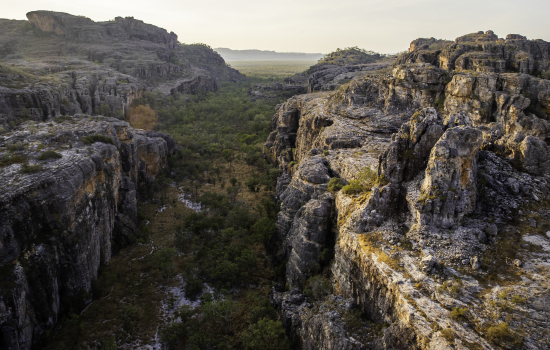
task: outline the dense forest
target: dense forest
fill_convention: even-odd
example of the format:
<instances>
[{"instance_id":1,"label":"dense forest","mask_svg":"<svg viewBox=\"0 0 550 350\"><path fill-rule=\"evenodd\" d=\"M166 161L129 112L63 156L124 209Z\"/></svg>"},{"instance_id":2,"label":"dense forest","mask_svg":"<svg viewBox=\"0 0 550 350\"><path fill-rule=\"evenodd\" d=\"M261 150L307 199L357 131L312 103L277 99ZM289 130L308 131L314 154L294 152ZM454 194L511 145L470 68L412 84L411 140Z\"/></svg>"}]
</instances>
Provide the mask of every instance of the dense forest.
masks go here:
<instances>
[{"instance_id":1,"label":"dense forest","mask_svg":"<svg viewBox=\"0 0 550 350\"><path fill-rule=\"evenodd\" d=\"M239 83L224 82L217 92L200 91L193 95L174 94L166 98L150 93L134 102L128 120L141 126L156 126L156 130L170 134L179 143L179 149L169 160L169 169L158 176L155 182L139 189L141 208L139 212L140 227L135 237L129 237L131 245L121 250L110 265L103 268L94 289L94 301L81 316L75 312L67 317L58 335L47 339L49 349L77 349L91 342L103 349L114 349L121 345L156 339L168 349L285 349L293 347L268 300L268 294L273 282L284 280L284 265L275 265L270 255L270 240L275 231L275 222L278 209L274 200L274 190L280 171L262 156L261 145L268 135L275 104L260 100L252 101L248 95L249 86L265 81L255 78ZM174 305L175 299L168 291L171 287L182 291L185 305ZM155 320L160 318L165 324L155 329ZM108 328L101 322L107 314L110 320ZM168 316L158 314L157 309L168 310ZM116 246L122 247L129 242L113 242ZM161 286L152 289L151 284Z\"/></svg>"}]
</instances>

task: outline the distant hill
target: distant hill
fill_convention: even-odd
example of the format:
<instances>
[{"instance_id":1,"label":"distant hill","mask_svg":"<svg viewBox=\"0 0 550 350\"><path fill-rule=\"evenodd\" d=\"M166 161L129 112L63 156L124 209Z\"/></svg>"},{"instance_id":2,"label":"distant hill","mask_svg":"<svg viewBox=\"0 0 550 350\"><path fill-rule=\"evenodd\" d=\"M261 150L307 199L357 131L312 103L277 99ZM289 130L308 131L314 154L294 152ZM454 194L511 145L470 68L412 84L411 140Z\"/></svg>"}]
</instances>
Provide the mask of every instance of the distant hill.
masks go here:
<instances>
[{"instance_id":1,"label":"distant hill","mask_svg":"<svg viewBox=\"0 0 550 350\"><path fill-rule=\"evenodd\" d=\"M216 48L213 50L217 52L227 61L267 61L290 60L309 60L316 61L324 57L325 55L321 53L309 53L287 52L280 52L260 50L234 50L227 48Z\"/></svg>"}]
</instances>

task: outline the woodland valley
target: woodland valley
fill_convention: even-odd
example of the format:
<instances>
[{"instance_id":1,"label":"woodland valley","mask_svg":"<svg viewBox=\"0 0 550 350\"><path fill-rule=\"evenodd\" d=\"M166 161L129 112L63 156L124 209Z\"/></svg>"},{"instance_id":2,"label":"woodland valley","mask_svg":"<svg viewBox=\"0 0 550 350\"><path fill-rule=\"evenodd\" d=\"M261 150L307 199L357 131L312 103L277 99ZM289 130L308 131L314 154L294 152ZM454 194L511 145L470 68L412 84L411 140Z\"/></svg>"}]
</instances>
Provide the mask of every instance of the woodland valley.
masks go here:
<instances>
[{"instance_id":1,"label":"woodland valley","mask_svg":"<svg viewBox=\"0 0 550 350\"><path fill-rule=\"evenodd\" d=\"M128 16L104 22L60 12L32 11L25 20L0 19L0 350L61 349L111 350L115 349L192 350L237 349L257 350L424 349L550 349L550 42L511 33L502 38L490 30L466 34L453 40L415 37L403 53L387 55L356 47L340 48L326 55L250 50L215 49L202 43L183 44L174 33Z\"/></svg>"}]
</instances>

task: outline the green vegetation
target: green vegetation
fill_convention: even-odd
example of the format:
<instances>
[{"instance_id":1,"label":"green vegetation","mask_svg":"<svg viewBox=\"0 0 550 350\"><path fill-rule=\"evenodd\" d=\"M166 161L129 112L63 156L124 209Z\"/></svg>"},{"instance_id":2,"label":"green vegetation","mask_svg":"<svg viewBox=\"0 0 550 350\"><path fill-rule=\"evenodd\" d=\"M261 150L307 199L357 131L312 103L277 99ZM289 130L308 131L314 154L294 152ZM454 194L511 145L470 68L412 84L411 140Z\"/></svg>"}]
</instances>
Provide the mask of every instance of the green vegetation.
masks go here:
<instances>
[{"instance_id":1,"label":"green vegetation","mask_svg":"<svg viewBox=\"0 0 550 350\"><path fill-rule=\"evenodd\" d=\"M344 185L343 181L339 178L331 178L327 186L327 188L330 192L334 192L333 193L338 191L344 187Z\"/></svg>"},{"instance_id":2,"label":"green vegetation","mask_svg":"<svg viewBox=\"0 0 550 350\"><path fill-rule=\"evenodd\" d=\"M89 145L94 143L99 142L110 144L114 144L112 138L107 136L101 135L89 135L91 136L81 137L80 139L84 144Z\"/></svg>"},{"instance_id":3,"label":"green vegetation","mask_svg":"<svg viewBox=\"0 0 550 350\"><path fill-rule=\"evenodd\" d=\"M15 154L4 154L0 160L0 166L4 167L10 165L20 163L24 163L22 162L26 161L26 157Z\"/></svg>"},{"instance_id":4,"label":"green vegetation","mask_svg":"<svg viewBox=\"0 0 550 350\"><path fill-rule=\"evenodd\" d=\"M37 173L44 170L42 166L39 164L34 165L30 165L27 163L23 163L21 168L21 172L26 174L30 174Z\"/></svg>"},{"instance_id":5,"label":"green vegetation","mask_svg":"<svg viewBox=\"0 0 550 350\"><path fill-rule=\"evenodd\" d=\"M500 324L492 326L489 327L486 332L487 336L488 339L494 342L498 342L501 341L510 336L510 331L509 324L507 323L500 323Z\"/></svg>"},{"instance_id":6,"label":"green vegetation","mask_svg":"<svg viewBox=\"0 0 550 350\"><path fill-rule=\"evenodd\" d=\"M440 331L442 336L450 343L453 343L454 341L455 336L453 331L449 328L445 328Z\"/></svg>"},{"instance_id":7,"label":"green vegetation","mask_svg":"<svg viewBox=\"0 0 550 350\"><path fill-rule=\"evenodd\" d=\"M37 157L38 160L59 159L62 158L62 155L54 151L50 150L44 152Z\"/></svg>"},{"instance_id":8,"label":"green vegetation","mask_svg":"<svg viewBox=\"0 0 550 350\"><path fill-rule=\"evenodd\" d=\"M60 123L67 122L74 123L74 119L72 117L68 116L60 116L53 119L56 123Z\"/></svg>"},{"instance_id":9,"label":"green vegetation","mask_svg":"<svg viewBox=\"0 0 550 350\"><path fill-rule=\"evenodd\" d=\"M227 61L228 65L238 70L242 73L249 77L267 79L271 81L278 80L301 73L307 70L311 65L315 64L315 61L308 61L298 60L296 61Z\"/></svg>"},{"instance_id":10,"label":"green vegetation","mask_svg":"<svg viewBox=\"0 0 550 350\"><path fill-rule=\"evenodd\" d=\"M465 314L467 310L467 308L458 308L456 307L451 311L450 316L453 320L460 320L460 319L465 317Z\"/></svg>"},{"instance_id":11,"label":"green vegetation","mask_svg":"<svg viewBox=\"0 0 550 350\"><path fill-rule=\"evenodd\" d=\"M344 186L342 189L343 193L347 195L354 195L370 191L372 187L380 185L383 186L390 182L382 175L378 176L376 172L369 167L365 167L363 171L358 174L358 179L350 181L349 185Z\"/></svg>"}]
</instances>

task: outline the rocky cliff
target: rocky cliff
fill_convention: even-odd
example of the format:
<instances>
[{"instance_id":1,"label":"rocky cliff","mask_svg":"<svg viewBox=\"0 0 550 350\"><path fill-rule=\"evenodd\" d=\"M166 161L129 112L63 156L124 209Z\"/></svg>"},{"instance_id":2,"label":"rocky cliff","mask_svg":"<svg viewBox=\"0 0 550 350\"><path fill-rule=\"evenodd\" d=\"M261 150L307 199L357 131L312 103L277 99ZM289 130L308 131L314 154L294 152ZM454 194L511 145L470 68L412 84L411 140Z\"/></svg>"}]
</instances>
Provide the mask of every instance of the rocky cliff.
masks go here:
<instances>
[{"instance_id":1,"label":"rocky cliff","mask_svg":"<svg viewBox=\"0 0 550 350\"><path fill-rule=\"evenodd\" d=\"M548 285L550 277L550 233L549 218L550 168L548 108L549 80L534 77L550 63L544 53L545 43L513 35L502 41L489 32L461 37L454 43L420 39L412 43L410 53L402 56L389 74L370 74L356 78L331 93L319 93L296 96L281 105L273 119L273 131L265 145L266 154L278 163L284 173L276 189L282 207L277 221L280 260L286 261L286 277L289 287L299 289L289 294L274 290L272 300L283 320L299 320L286 323L305 348L310 348L310 339L318 339L317 349L339 349L349 336L340 313L328 315L321 313L313 320L307 310L323 306L317 301L295 297L323 263L320 251L333 248L336 254L330 266L334 294L351 299L369 320L386 325L379 339L358 346L383 349L407 348L416 349L538 349L547 347L548 332L545 321L550 317ZM504 55L503 70L489 69L487 65L461 65L468 50ZM526 63L516 63L520 51L526 53ZM451 60L445 59L454 50L462 53ZM418 54L420 50L437 52L432 54ZM513 57L505 53L517 47ZM420 57L433 57L428 63Z\"/></svg>"},{"instance_id":2,"label":"rocky cliff","mask_svg":"<svg viewBox=\"0 0 550 350\"><path fill-rule=\"evenodd\" d=\"M79 312L92 298L92 284L97 277L99 266L109 263L114 246L134 240L137 223L137 187L153 180L167 163L167 157L175 150L175 143L169 135L135 130L126 123L113 118L82 115L76 115L47 122L27 122L0 137L0 275L0 348L5 349L29 349L40 344L41 337L54 327L62 314Z\"/></svg>"},{"instance_id":3,"label":"rocky cliff","mask_svg":"<svg viewBox=\"0 0 550 350\"><path fill-rule=\"evenodd\" d=\"M27 14L29 21L13 21L0 19L0 57L2 61L0 68L0 126L9 129L25 120L42 120L61 115L72 115L80 113L98 114L122 118L133 100L149 91L165 96L175 92L190 94L199 90L216 91L219 81L245 79L240 73L226 65L223 59L206 45L200 44L187 45L179 43L175 34L133 18L116 17L113 21L95 22L85 17L49 11L34 11Z\"/></svg>"}]
</instances>

